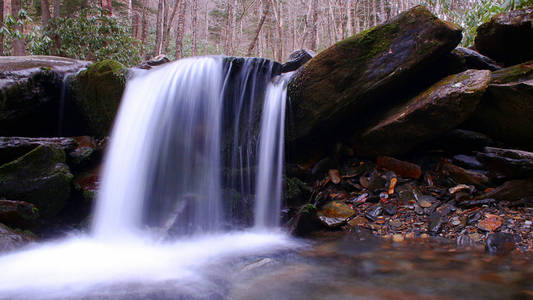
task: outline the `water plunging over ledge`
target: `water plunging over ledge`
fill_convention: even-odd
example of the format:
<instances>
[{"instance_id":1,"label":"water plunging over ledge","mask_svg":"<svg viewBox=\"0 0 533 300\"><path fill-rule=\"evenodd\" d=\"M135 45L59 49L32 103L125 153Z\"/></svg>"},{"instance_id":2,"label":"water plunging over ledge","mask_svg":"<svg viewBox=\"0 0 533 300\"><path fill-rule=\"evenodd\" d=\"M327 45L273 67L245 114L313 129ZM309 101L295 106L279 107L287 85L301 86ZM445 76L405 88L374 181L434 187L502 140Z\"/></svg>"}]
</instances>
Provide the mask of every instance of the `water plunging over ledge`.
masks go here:
<instances>
[{"instance_id":1,"label":"water plunging over ledge","mask_svg":"<svg viewBox=\"0 0 533 300\"><path fill-rule=\"evenodd\" d=\"M26 294L27 298L52 298L79 295L96 286L163 280L195 280L199 276L198 269L213 261L263 253L294 247L294 243L278 229L281 201L281 180L283 164L286 77L277 76L280 66L268 60L215 57L184 59L135 77L128 82L106 154L101 186L97 198L90 235L47 244L0 257L0 297ZM252 218L258 231L251 230Z\"/></svg>"}]
</instances>

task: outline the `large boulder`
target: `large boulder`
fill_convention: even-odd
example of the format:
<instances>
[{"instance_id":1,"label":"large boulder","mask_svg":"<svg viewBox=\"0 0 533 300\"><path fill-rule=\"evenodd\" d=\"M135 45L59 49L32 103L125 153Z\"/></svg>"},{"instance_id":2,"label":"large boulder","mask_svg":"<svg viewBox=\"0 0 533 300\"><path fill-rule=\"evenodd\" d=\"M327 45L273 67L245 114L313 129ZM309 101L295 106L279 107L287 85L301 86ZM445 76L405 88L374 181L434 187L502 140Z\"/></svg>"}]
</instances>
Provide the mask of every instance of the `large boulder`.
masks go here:
<instances>
[{"instance_id":1,"label":"large boulder","mask_svg":"<svg viewBox=\"0 0 533 300\"><path fill-rule=\"evenodd\" d=\"M75 138L67 138L63 137L59 138L42 138L20 137L0 137L0 165L9 162L18 158L31 151L41 145L48 146L52 146L56 148L64 150L65 152L69 152L75 150L78 144Z\"/></svg>"},{"instance_id":2,"label":"large boulder","mask_svg":"<svg viewBox=\"0 0 533 300\"><path fill-rule=\"evenodd\" d=\"M63 84L63 78L66 74L75 73L87 66L89 62L65 58L46 56L27 56L23 57L0 57L0 135L37 136L52 136L57 134L60 109L60 103Z\"/></svg>"},{"instance_id":3,"label":"large boulder","mask_svg":"<svg viewBox=\"0 0 533 300\"><path fill-rule=\"evenodd\" d=\"M25 227L30 225L34 223L38 217L38 210L33 204L22 201L0 200L0 222L12 226L21 227Z\"/></svg>"},{"instance_id":4,"label":"large boulder","mask_svg":"<svg viewBox=\"0 0 533 300\"><path fill-rule=\"evenodd\" d=\"M519 10L502 13L494 16L490 21L479 26L475 40L475 48L481 53L491 58L508 66L528 61L533 59L533 6Z\"/></svg>"},{"instance_id":5,"label":"large boulder","mask_svg":"<svg viewBox=\"0 0 533 300\"><path fill-rule=\"evenodd\" d=\"M321 144L324 137L331 137L332 131L341 128L340 123L349 121L350 125L347 129L351 131L366 123L369 112L383 106L389 106L391 102L401 99L401 94L410 93L414 83L423 81L424 77L420 73L428 63L434 61L454 49L461 39L461 29L457 26L440 20L421 5L401 14L388 22L341 41L320 53L308 62L289 83L288 91L293 111L293 126L288 136L288 142L304 141L308 143Z\"/></svg>"},{"instance_id":6,"label":"large boulder","mask_svg":"<svg viewBox=\"0 0 533 300\"><path fill-rule=\"evenodd\" d=\"M111 60L105 60L91 65L85 70L79 73L71 82L72 93L76 108L81 115L84 123L83 134L93 136L104 136L108 135L119 106L126 83L127 68L118 62Z\"/></svg>"},{"instance_id":7,"label":"large boulder","mask_svg":"<svg viewBox=\"0 0 533 300\"><path fill-rule=\"evenodd\" d=\"M468 125L475 130L485 133L495 139L505 142L510 145L519 147L528 150L533 150L533 103L533 60L525 63L500 70L493 73L491 82L483 99Z\"/></svg>"},{"instance_id":8,"label":"large boulder","mask_svg":"<svg viewBox=\"0 0 533 300\"><path fill-rule=\"evenodd\" d=\"M65 151L51 146L45 146L43 145L38 147L21 157L15 160L0 166L0 198L14 199L28 202L34 204L39 210L40 215L46 218L55 216L61 211L70 195L70 190L71 182L73 177L65 163Z\"/></svg>"},{"instance_id":9,"label":"large boulder","mask_svg":"<svg viewBox=\"0 0 533 300\"><path fill-rule=\"evenodd\" d=\"M393 155L404 154L423 142L433 139L463 123L476 108L491 78L489 70L469 70L462 73L450 76L437 83L426 91L405 103L392 108L388 113L384 114L376 124L365 131L357 140L356 152L360 155L366 156L381 155Z\"/></svg>"}]
</instances>

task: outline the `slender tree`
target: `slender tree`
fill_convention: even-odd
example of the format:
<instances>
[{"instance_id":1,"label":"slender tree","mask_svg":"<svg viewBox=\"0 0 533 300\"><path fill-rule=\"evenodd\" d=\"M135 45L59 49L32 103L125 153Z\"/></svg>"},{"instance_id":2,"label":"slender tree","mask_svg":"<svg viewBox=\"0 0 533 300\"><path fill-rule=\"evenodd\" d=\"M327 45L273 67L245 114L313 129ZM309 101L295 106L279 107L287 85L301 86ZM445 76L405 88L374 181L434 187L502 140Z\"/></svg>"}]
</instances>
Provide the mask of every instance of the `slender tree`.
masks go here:
<instances>
[{"instance_id":1,"label":"slender tree","mask_svg":"<svg viewBox=\"0 0 533 300\"><path fill-rule=\"evenodd\" d=\"M176 28L176 59L179 59L183 57L183 40L185 32L185 19L187 7L187 1L181 1L181 5L179 13L178 20Z\"/></svg>"},{"instance_id":2,"label":"slender tree","mask_svg":"<svg viewBox=\"0 0 533 300\"><path fill-rule=\"evenodd\" d=\"M51 18L50 9L48 0L42 0L40 1L41 7L41 20L43 27L46 27L48 25Z\"/></svg>"},{"instance_id":3,"label":"slender tree","mask_svg":"<svg viewBox=\"0 0 533 300\"><path fill-rule=\"evenodd\" d=\"M0 28L4 26L4 0L0 0ZM0 56L3 56L4 54L4 38L3 34L0 34Z\"/></svg>"},{"instance_id":4,"label":"slender tree","mask_svg":"<svg viewBox=\"0 0 533 300\"><path fill-rule=\"evenodd\" d=\"M155 47L153 53L154 56L157 56L161 54L163 38L163 21L165 13L165 0L159 0L158 2L158 6L156 24L156 36Z\"/></svg>"},{"instance_id":5,"label":"slender tree","mask_svg":"<svg viewBox=\"0 0 533 300\"><path fill-rule=\"evenodd\" d=\"M25 54L25 43L23 39L14 39L13 44L13 55L18 56L24 56ZM18 22L19 19L19 13L22 9L21 0L12 0L11 6L12 12L12 14ZM24 27L18 24L15 25L15 30L19 30L22 34L24 30Z\"/></svg>"}]
</instances>

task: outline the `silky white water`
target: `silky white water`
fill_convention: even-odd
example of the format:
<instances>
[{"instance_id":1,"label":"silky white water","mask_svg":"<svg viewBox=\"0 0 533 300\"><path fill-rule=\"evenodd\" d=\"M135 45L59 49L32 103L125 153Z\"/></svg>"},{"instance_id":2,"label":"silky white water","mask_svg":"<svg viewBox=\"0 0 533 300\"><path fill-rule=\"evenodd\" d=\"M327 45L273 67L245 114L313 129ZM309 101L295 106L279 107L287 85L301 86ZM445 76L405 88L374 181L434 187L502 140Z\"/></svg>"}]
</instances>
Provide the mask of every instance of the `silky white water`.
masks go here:
<instances>
[{"instance_id":1,"label":"silky white water","mask_svg":"<svg viewBox=\"0 0 533 300\"><path fill-rule=\"evenodd\" d=\"M269 80L275 75L271 63L246 60L238 65L234 60L228 65L223 56L185 59L137 76L128 81L107 151L90 234L34 246L18 252L0 256L0 298L50 298L81 297L108 290L111 296L118 294L123 285L140 283L144 285L172 281L178 291L201 286L206 282L204 270L213 264L251 255L262 255L298 246L278 229L281 202L286 79ZM254 230L231 226L235 217L228 212L227 189L238 190L242 195L255 193ZM231 180L223 180L222 170L238 167L240 183L233 185ZM244 119L252 128L257 105L261 114L259 132L242 128ZM250 175L250 169L257 169L257 174Z\"/></svg>"}]
</instances>

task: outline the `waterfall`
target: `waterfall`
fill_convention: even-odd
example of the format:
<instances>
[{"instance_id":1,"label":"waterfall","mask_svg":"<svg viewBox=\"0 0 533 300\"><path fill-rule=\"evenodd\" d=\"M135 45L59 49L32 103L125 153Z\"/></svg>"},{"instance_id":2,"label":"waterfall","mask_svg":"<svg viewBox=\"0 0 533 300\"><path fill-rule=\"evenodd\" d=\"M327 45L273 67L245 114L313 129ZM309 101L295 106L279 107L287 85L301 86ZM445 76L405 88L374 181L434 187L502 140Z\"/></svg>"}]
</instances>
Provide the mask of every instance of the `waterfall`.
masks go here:
<instances>
[{"instance_id":1,"label":"waterfall","mask_svg":"<svg viewBox=\"0 0 533 300\"><path fill-rule=\"evenodd\" d=\"M254 211L256 227L278 226L281 195L281 182L283 158L285 95L286 79L271 80L276 74L275 63L262 59L240 59L217 57L185 59L133 79L128 83L112 134L95 211L93 226L96 236L114 238L142 230L144 226L152 226L176 234L221 231L237 223L250 223L244 211ZM250 208L255 195L255 210Z\"/></svg>"}]
</instances>

